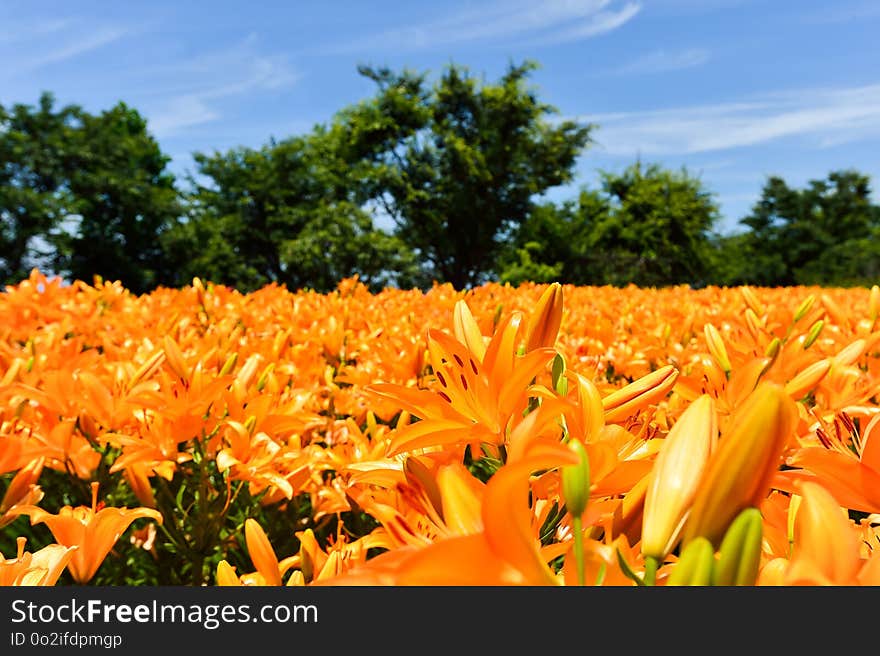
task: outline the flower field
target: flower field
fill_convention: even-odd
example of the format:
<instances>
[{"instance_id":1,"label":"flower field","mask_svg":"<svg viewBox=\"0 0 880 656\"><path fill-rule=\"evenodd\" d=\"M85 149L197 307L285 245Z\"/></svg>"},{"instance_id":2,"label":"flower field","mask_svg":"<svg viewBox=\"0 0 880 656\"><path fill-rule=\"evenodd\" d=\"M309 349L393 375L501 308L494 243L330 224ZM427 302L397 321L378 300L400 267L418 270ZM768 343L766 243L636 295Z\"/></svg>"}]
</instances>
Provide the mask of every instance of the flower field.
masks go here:
<instances>
[{"instance_id":1,"label":"flower field","mask_svg":"<svg viewBox=\"0 0 880 656\"><path fill-rule=\"evenodd\" d=\"M464 292L439 284L426 292L390 289L374 294L353 277L328 295L269 286L249 294L197 280L183 289L160 288L141 297L109 282L63 284L36 272L0 296L0 585L714 585L878 585L880 572L880 288L658 288L487 284Z\"/></svg>"}]
</instances>

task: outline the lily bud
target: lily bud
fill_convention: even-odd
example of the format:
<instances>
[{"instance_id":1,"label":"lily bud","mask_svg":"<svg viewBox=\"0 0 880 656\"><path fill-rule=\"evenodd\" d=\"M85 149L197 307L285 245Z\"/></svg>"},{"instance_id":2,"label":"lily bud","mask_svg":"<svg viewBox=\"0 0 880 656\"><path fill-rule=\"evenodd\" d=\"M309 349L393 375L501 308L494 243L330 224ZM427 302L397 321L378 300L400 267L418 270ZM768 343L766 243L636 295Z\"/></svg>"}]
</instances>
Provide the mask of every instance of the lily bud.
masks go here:
<instances>
[{"instance_id":1,"label":"lily bud","mask_svg":"<svg viewBox=\"0 0 880 656\"><path fill-rule=\"evenodd\" d=\"M699 482L717 439L718 431L715 402L711 396L704 394L688 406L672 427L659 450L651 474L645 501L641 542L641 549L644 556L662 561L675 546L694 497Z\"/></svg>"},{"instance_id":2,"label":"lily bud","mask_svg":"<svg viewBox=\"0 0 880 656\"><path fill-rule=\"evenodd\" d=\"M775 360L780 351L782 345L782 341L778 337L774 337L768 345L765 350L765 357Z\"/></svg>"},{"instance_id":3,"label":"lily bud","mask_svg":"<svg viewBox=\"0 0 880 656\"><path fill-rule=\"evenodd\" d=\"M867 344L865 339L859 338L848 345L833 357L833 362L840 366L846 366L854 364L862 354Z\"/></svg>"},{"instance_id":4,"label":"lily bud","mask_svg":"<svg viewBox=\"0 0 880 656\"><path fill-rule=\"evenodd\" d=\"M228 356L219 372L219 376L224 376L230 373L234 368L237 362L238 358L238 353L234 352Z\"/></svg>"},{"instance_id":5,"label":"lily bud","mask_svg":"<svg viewBox=\"0 0 880 656\"><path fill-rule=\"evenodd\" d=\"M602 403L605 413L605 423L612 423L623 420L650 404L663 398L672 388L678 376L679 372L674 365L667 365L638 379L602 399Z\"/></svg>"},{"instance_id":6,"label":"lily bud","mask_svg":"<svg viewBox=\"0 0 880 656\"><path fill-rule=\"evenodd\" d=\"M760 321L755 313L751 308L747 308L744 314L748 330L753 339L757 340L762 332L762 327Z\"/></svg>"},{"instance_id":7,"label":"lily bud","mask_svg":"<svg viewBox=\"0 0 880 656\"><path fill-rule=\"evenodd\" d=\"M704 333L710 353L725 375L729 375L732 367L722 338L718 330L710 323L704 324Z\"/></svg>"},{"instance_id":8,"label":"lily bud","mask_svg":"<svg viewBox=\"0 0 880 656\"><path fill-rule=\"evenodd\" d=\"M590 470L588 454L584 444L580 440L574 439L567 444L578 457L580 461L576 464L561 467L562 490L567 509L573 517L581 517L585 511L588 503L590 491Z\"/></svg>"},{"instance_id":9,"label":"lily bud","mask_svg":"<svg viewBox=\"0 0 880 656\"><path fill-rule=\"evenodd\" d=\"M526 332L526 353L541 347L554 347L561 323L563 307L563 288L558 282L554 282L545 289L529 319Z\"/></svg>"},{"instance_id":10,"label":"lily bud","mask_svg":"<svg viewBox=\"0 0 880 656\"><path fill-rule=\"evenodd\" d=\"M269 381L275 367L275 362L270 362L264 369L260 375L257 381L256 386L256 390L261 393Z\"/></svg>"},{"instance_id":11,"label":"lily bud","mask_svg":"<svg viewBox=\"0 0 880 656\"><path fill-rule=\"evenodd\" d=\"M241 586L242 584L233 567L225 560L221 560L218 564L216 576L216 586Z\"/></svg>"},{"instance_id":12,"label":"lily bud","mask_svg":"<svg viewBox=\"0 0 880 656\"><path fill-rule=\"evenodd\" d=\"M730 420L728 433L720 438L718 446L698 487L690 515L684 530L684 544L700 536L706 537L714 544L719 544L731 521L746 507L758 507L768 492L773 475L778 469L782 453L793 431L798 415L796 404L781 385L764 380L748 396Z\"/></svg>"},{"instance_id":13,"label":"lily bud","mask_svg":"<svg viewBox=\"0 0 880 656\"><path fill-rule=\"evenodd\" d=\"M751 288L747 286L740 287L740 291L749 309L753 311L756 315L760 316L765 313L765 309Z\"/></svg>"},{"instance_id":14,"label":"lily bud","mask_svg":"<svg viewBox=\"0 0 880 656\"><path fill-rule=\"evenodd\" d=\"M707 586L711 585L715 560L714 547L708 539L700 537L690 542L683 550L667 581L667 586Z\"/></svg>"},{"instance_id":15,"label":"lily bud","mask_svg":"<svg viewBox=\"0 0 880 656\"><path fill-rule=\"evenodd\" d=\"M824 326L824 320L820 319L811 325L803 344L803 349L806 350L817 340Z\"/></svg>"},{"instance_id":16,"label":"lily bud","mask_svg":"<svg viewBox=\"0 0 880 656\"><path fill-rule=\"evenodd\" d=\"M822 294L821 297L822 303L827 313L835 324L846 329L850 324L848 315L840 307L828 294Z\"/></svg>"},{"instance_id":17,"label":"lily bud","mask_svg":"<svg viewBox=\"0 0 880 656\"><path fill-rule=\"evenodd\" d=\"M256 569L264 578L267 585L281 586L281 579L279 565L277 557L265 533L259 524L254 519L248 518L245 523L246 542L249 555Z\"/></svg>"},{"instance_id":18,"label":"lily bud","mask_svg":"<svg viewBox=\"0 0 880 656\"><path fill-rule=\"evenodd\" d=\"M791 323L796 323L806 315L812 307L815 300L815 296L811 294L801 303L795 312Z\"/></svg>"},{"instance_id":19,"label":"lily bud","mask_svg":"<svg viewBox=\"0 0 880 656\"><path fill-rule=\"evenodd\" d=\"M15 358L3 376L0 380L0 387L8 385L15 381L19 376L22 366L23 359L19 358Z\"/></svg>"},{"instance_id":20,"label":"lily bud","mask_svg":"<svg viewBox=\"0 0 880 656\"><path fill-rule=\"evenodd\" d=\"M713 585L722 586L753 586L757 580L760 566L763 529L763 519L758 508L747 508L741 512L731 524L726 533L719 550L719 559L714 570Z\"/></svg>"},{"instance_id":21,"label":"lily bud","mask_svg":"<svg viewBox=\"0 0 880 656\"><path fill-rule=\"evenodd\" d=\"M787 382L785 386L786 393L793 399L800 399L816 386L826 375L830 369L831 365L831 360L826 358L810 365L804 369Z\"/></svg>"},{"instance_id":22,"label":"lily bud","mask_svg":"<svg viewBox=\"0 0 880 656\"><path fill-rule=\"evenodd\" d=\"M468 306L464 299L460 299L455 303L453 315L453 323L454 333L457 340L464 345L481 361L485 355L486 345L481 331Z\"/></svg>"},{"instance_id":23,"label":"lily bud","mask_svg":"<svg viewBox=\"0 0 880 656\"><path fill-rule=\"evenodd\" d=\"M165 360L175 375L184 383L188 383L190 375L182 353L178 345L171 336L165 335L163 339L163 348L165 355Z\"/></svg>"}]
</instances>

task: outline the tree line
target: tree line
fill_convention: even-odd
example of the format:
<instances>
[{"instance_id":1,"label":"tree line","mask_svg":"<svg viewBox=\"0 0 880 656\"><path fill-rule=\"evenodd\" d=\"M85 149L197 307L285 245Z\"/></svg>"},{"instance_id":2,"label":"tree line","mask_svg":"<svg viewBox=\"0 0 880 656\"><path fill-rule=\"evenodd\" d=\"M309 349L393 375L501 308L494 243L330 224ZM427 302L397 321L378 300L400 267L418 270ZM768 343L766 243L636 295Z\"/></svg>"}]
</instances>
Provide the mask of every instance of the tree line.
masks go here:
<instances>
[{"instance_id":1,"label":"tree line","mask_svg":"<svg viewBox=\"0 0 880 656\"><path fill-rule=\"evenodd\" d=\"M90 282L95 275L121 282L135 293L188 284L194 276L249 291L270 283L326 291L354 273L374 290L387 286L426 288L437 281L464 288L490 280L510 283L558 281L581 285L874 285L880 274L880 206L872 203L869 177L855 170L840 170L795 189L778 176L768 177L757 201L732 234L719 234L720 211L712 193L691 173L636 161L621 172L601 172L598 188L582 187L575 198L556 203L545 200L548 189L574 182L576 160L590 147L595 125L559 119L557 109L541 101L528 81L537 64L529 61L509 67L496 82L488 82L451 63L433 83L425 73L361 66L358 72L375 83L374 95L342 109L309 132L267 142L263 147L193 153L195 170L178 179L169 171L169 161L138 111L124 103L93 115L74 104L58 108L51 93L43 93L37 105L0 106L0 281L12 285L36 267Z\"/></svg>"}]
</instances>

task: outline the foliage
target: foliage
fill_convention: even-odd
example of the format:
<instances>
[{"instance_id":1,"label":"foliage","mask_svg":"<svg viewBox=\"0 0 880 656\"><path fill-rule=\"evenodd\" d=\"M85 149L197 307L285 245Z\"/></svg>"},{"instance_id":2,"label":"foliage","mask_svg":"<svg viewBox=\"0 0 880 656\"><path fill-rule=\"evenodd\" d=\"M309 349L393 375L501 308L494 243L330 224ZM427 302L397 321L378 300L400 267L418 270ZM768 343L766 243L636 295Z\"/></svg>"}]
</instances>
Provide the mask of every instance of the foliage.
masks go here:
<instances>
[{"instance_id":1,"label":"foliage","mask_svg":"<svg viewBox=\"0 0 880 656\"><path fill-rule=\"evenodd\" d=\"M52 95L43 93L37 108L17 104L8 112L0 108L0 241L3 255L0 277L10 282L25 277L36 259L73 279L89 279L95 275L123 281L132 291L143 292L168 281L164 276L168 268L159 239L180 210L173 176L165 170L170 159L161 152L158 144L147 132L145 119L123 103L95 116L72 104L55 110Z\"/></svg>"},{"instance_id":2,"label":"foliage","mask_svg":"<svg viewBox=\"0 0 880 656\"><path fill-rule=\"evenodd\" d=\"M658 286L688 283L697 286L712 282L709 261L711 230L719 217L717 205L699 180L689 175L685 169L680 172L669 171L655 164L645 166L639 161L619 173L601 172L601 190L582 189L577 204L567 202L558 207L546 205L536 211L517 233L514 243L517 250L530 243L540 244L529 256L546 265L561 267L559 278L573 284L594 284ZM502 279L510 276L512 272L502 272Z\"/></svg>"},{"instance_id":3,"label":"foliage","mask_svg":"<svg viewBox=\"0 0 880 656\"><path fill-rule=\"evenodd\" d=\"M345 163L339 160L333 135L317 129L313 134L272 143L258 150L242 148L212 155L196 154L197 171L188 216L166 237L166 246L177 262L177 285L198 276L247 291L272 283L329 291L343 278L356 274L375 288L388 284L405 285L412 282L408 274L414 269L413 257L397 239L375 227L371 216L362 205L358 188L348 183Z\"/></svg>"},{"instance_id":4,"label":"foliage","mask_svg":"<svg viewBox=\"0 0 880 656\"><path fill-rule=\"evenodd\" d=\"M542 102L529 80L536 63L511 64L498 81L489 82L452 63L432 82L427 72L361 66L358 71L377 86L373 95L339 110L327 123L258 147L194 153L195 170L176 180L144 117L124 102L93 115L76 105L57 107L51 94L44 93L36 105L0 106L0 283L17 283L36 265L71 280L117 280L133 293L186 285L197 277L248 292L272 284L327 293L353 275L375 292L385 287L427 289L447 282L461 290L493 280L511 284L558 281L572 284L658 287L674 285L873 285L880 277L880 206L872 201L870 177L856 170L837 170L799 190L777 175L767 178L761 197L733 234L718 234L719 209L711 191L685 169L675 170L636 161L620 171L600 171L598 187L582 186L575 198L547 201L547 191L574 181L576 162L590 144L594 125L559 119L556 108Z\"/></svg>"},{"instance_id":5,"label":"foliage","mask_svg":"<svg viewBox=\"0 0 880 656\"><path fill-rule=\"evenodd\" d=\"M354 163L368 163L369 193L395 223L395 233L419 255L426 277L462 288L485 281L495 271L504 236L530 216L534 198L552 187L572 181L574 162L588 143L592 127L568 120L549 122L556 109L539 101L535 90L527 85L528 76L537 66L530 62L511 66L496 84L481 82L461 66L449 65L433 86L428 86L425 74L362 67L358 70L380 87L374 97L338 112L333 129L343 133L347 156Z\"/></svg>"},{"instance_id":6,"label":"foliage","mask_svg":"<svg viewBox=\"0 0 880 656\"><path fill-rule=\"evenodd\" d=\"M54 98L49 94L42 94L37 108L16 104L7 110L0 106L0 282L14 282L26 278L35 261L50 254L45 237L63 222L70 199L64 188L69 171L69 145L78 126L79 110L71 105L54 111Z\"/></svg>"},{"instance_id":7,"label":"foliage","mask_svg":"<svg viewBox=\"0 0 880 656\"><path fill-rule=\"evenodd\" d=\"M725 276L725 282L732 284L790 285L795 284L860 285L873 284L880 273L880 261L875 243L880 227L880 207L872 203L869 177L854 170L832 171L824 180L811 180L804 189L793 189L780 177L772 176L765 182L760 200L753 206L751 213L739 222L748 230L730 238L733 253L740 251L738 256L730 260L733 269Z\"/></svg>"}]
</instances>

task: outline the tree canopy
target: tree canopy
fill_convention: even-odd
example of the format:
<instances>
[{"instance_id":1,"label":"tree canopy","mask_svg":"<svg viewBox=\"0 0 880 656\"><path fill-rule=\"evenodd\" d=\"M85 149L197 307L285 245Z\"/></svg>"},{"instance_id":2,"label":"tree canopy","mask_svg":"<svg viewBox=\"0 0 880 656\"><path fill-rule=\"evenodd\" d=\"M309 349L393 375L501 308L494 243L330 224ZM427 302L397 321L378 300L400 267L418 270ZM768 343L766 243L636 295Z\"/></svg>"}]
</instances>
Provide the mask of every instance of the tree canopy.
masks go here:
<instances>
[{"instance_id":1,"label":"tree canopy","mask_svg":"<svg viewBox=\"0 0 880 656\"><path fill-rule=\"evenodd\" d=\"M792 189L780 176L771 176L766 180L761 196L748 215L739 222L746 230L722 242L720 246L727 255L723 281L730 284L789 285L798 284L857 285L875 283L880 275L880 247L876 246L880 228L880 208L871 201L870 180L867 176L854 170L831 171L825 179L811 180L804 189Z\"/></svg>"},{"instance_id":2,"label":"tree canopy","mask_svg":"<svg viewBox=\"0 0 880 656\"><path fill-rule=\"evenodd\" d=\"M419 256L425 277L450 282L458 288L480 283L494 273L505 235L530 217L535 199L549 188L572 181L575 161L588 144L591 126L568 120L550 121L556 109L539 101L536 91L526 83L536 64L530 62L510 67L496 84L481 82L462 67L451 64L430 87L424 74L361 67L360 72L378 85L377 95L338 113L333 128L343 133L349 160L356 165L367 164L368 192L394 222L394 233Z\"/></svg>"},{"instance_id":3,"label":"tree canopy","mask_svg":"<svg viewBox=\"0 0 880 656\"><path fill-rule=\"evenodd\" d=\"M561 118L556 108L542 101L530 79L536 63L510 64L497 81L488 81L453 63L432 78L428 73L362 65L357 71L376 86L371 96L345 107L304 133L268 139L264 145L193 153L194 169L176 177L144 117L124 101L93 115L77 105L57 106L51 93L45 92L35 105L0 106L0 283L16 283L36 266L72 279L111 278L140 294L161 285L186 285L195 277L250 291L270 283L326 291L355 274L374 291L386 286L429 288L433 283L450 283L460 290L492 279L508 283L557 281L580 285L872 285L880 280L880 207L873 202L870 176L853 169L832 171L798 189L777 174L767 177L758 200L731 235L717 233L721 215L714 194L692 173L638 160L617 171L599 171L597 186L581 185L572 197L550 202L550 190L575 183L580 157L588 155L594 125Z\"/></svg>"},{"instance_id":4,"label":"tree canopy","mask_svg":"<svg viewBox=\"0 0 880 656\"><path fill-rule=\"evenodd\" d=\"M90 280L94 275L121 280L131 291L143 292L165 282L169 266L158 240L180 211L174 178L166 169L169 159L147 131L145 118L123 103L94 116L71 104L56 110L53 95L45 93L36 107L19 104L6 111L0 106L0 276L8 282L26 276L30 266L47 263L70 278Z\"/></svg>"},{"instance_id":5,"label":"tree canopy","mask_svg":"<svg viewBox=\"0 0 880 656\"><path fill-rule=\"evenodd\" d=\"M711 276L708 254L711 232L719 216L717 205L700 181L683 170L679 172L666 170L656 164L644 165L638 161L619 173L606 171L601 173L601 187L597 190L583 188L576 202L544 205L519 229L513 242L514 258L508 253L508 268L501 272L501 279L517 282L524 275L551 276L577 284L596 284L657 286L675 284L706 284ZM530 262L547 268L542 271L525 266Z\"/></svg>"}]
</instances>

